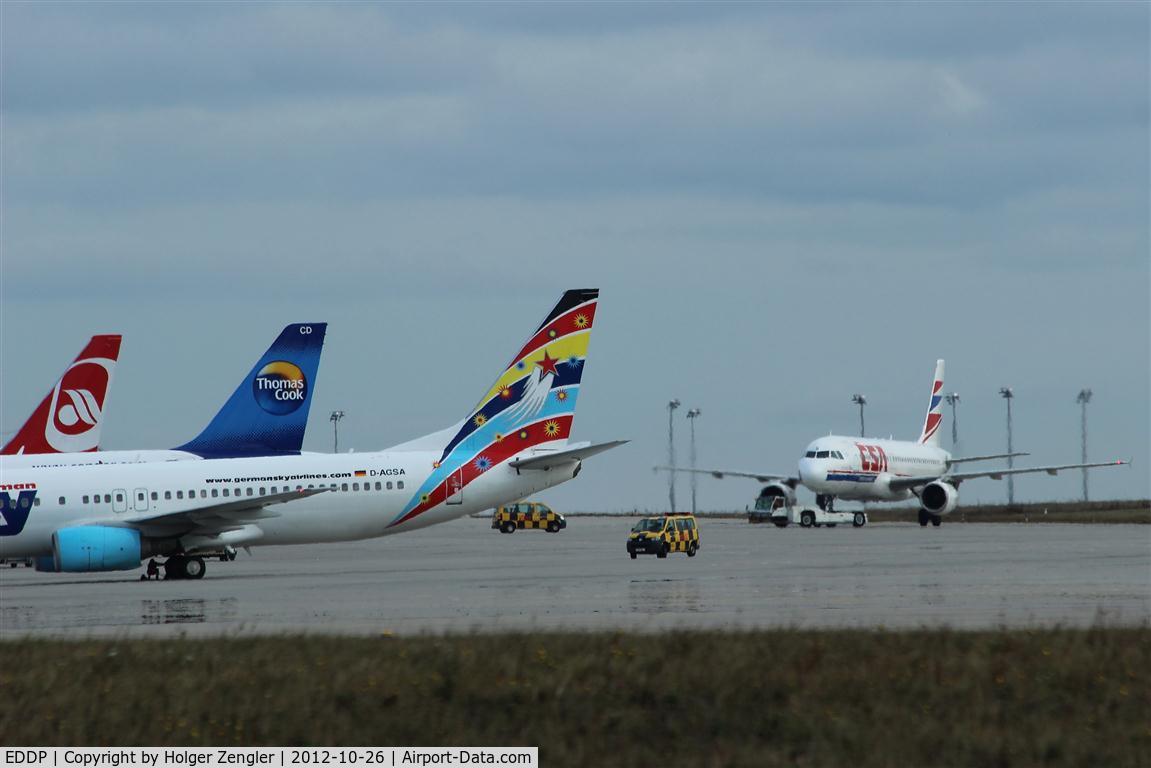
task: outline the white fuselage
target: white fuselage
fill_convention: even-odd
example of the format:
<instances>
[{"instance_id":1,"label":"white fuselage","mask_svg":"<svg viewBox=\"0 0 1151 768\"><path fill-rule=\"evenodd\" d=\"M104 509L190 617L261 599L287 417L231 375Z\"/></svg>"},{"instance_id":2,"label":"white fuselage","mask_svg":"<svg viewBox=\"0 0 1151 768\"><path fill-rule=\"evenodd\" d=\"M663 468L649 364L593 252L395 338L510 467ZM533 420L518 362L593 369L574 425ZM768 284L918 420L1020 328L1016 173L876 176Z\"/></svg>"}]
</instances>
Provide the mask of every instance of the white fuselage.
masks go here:
<instances>
[{"instance_id":1,"label":"white fuselage","mask_svg":"<svg viewBox=\"0 0 1151 768\"><path fill-rule=\"evenodd\" d=\"M186 451L163 449L148 449L144 450L128 450L6 455L2 457L3 464L5 471L13 471L17 469L63 467L114 464L131 464L193 460L202 460L202 456Z\"/></svg>"},{"instance_id":2,"label":"white fuselage","mask_svg":"<svg viewBox=\"0 0 1151 768\"><path fill-rule=\"evenodd\" d=\"M911 490L892 491L887 484L894 477L939 477L950 467L951 455L944 449L911 441L883 440L832 435L817 439L808 446L798 465L800 479L804 486L816 493L849 500L870 501L902 501L913 497Z\"/></svg>"},{"instance_id":3,"label":"white fuselage","mask_svg":"<svg viewBox=\"0 0 1151 768\"><path fill-rule=\"evenodd\" d=\"M30 468L9 465L10 456L0 457L0 485L15 499L17 489L35 489L36 498L21 532L7 536L0 527L0 557L32 557L52 554L52 532L65 527L93 524L141 528L146 537L161 538L155 519L159 516L206 510L231 502L303 488L330 488L325 493L267 506L262 519L236 526L220 542L247 546L334 542L370 538L417 529L513 501L573 478L579 463L575 460L546 471L526 470L519 473L505 462L491 468L444 501L400 522L425 480L431 476L439 452L391 451L356 454L307 454L295 456ZM172 533L189 549L207 544L185 525Z\"/></svg>"}]
</instances>

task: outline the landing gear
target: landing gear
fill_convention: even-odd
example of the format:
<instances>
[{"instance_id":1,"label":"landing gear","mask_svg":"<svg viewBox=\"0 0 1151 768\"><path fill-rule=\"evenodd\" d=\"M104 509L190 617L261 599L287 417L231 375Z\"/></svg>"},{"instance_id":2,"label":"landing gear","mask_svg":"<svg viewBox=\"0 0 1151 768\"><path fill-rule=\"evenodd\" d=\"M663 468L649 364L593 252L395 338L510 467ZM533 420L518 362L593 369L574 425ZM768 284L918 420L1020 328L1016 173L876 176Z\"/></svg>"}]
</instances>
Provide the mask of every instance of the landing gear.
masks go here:
<instances>
[{"instance_id":1,"label":"landing gear","mask_svg":"<svg viewBox=\"0 0 1151 768\"><path fill-rule=\"evenodd\" d=\"M930 515L925 510L921 508L918 512L918 519L919 525L924 527L928 525Z\"/></svg>"},{"instance_id":2,"label":"landing gear","mask_svg":"<svg viewBox=\"0 0 1151 768\"><path fill-rule=\"evenodd\" d=\"M165 579L172 580L186 579L191 580L198 580L204 577L206 570L206 566L203 558L194 556L170 556L164 564Z\"/></svg>"},{"instance_id":3,"label":"landing gear","mask_svg":"<svg viewBox=\"0 0 1151 768\"><path fill-rule=\"evenodd\" d=\"M935 515L921 508L918 513L918 519L920 526L926 527L929 522L932 526L937 527L941 525L942 519L940 515Z\"/></svg>"},{"instance_id":4,"label":"landing gear","mask_svg":"<svg viewBox=\"0 0 1151 768\"><path fill-rule=\"evenodd\" d=\"M941 517L937 515L930 515L931 520L931 524L935 527L939 527L941 524Z\"/></svg>"}]
</instances>

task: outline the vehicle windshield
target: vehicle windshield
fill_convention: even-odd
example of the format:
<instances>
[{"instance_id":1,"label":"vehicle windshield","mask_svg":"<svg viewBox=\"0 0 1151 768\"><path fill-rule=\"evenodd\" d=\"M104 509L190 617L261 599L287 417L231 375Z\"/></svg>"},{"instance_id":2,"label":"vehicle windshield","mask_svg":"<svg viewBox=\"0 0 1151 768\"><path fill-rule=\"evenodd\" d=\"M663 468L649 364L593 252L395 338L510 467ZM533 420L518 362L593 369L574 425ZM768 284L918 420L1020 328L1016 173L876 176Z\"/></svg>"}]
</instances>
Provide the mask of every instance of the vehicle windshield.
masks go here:
<instances>
[{"instance_id":1,"label":"vehicle windshield","mask_svg":"<svg viewBox=\"0 0 1151 768\"><path fill-rule=\"evenodd\" d=\"M634 532L660 532L663 528L663 520L659 518L647 518L640 521L632 530Z\"/></svg>"}]
</instances>

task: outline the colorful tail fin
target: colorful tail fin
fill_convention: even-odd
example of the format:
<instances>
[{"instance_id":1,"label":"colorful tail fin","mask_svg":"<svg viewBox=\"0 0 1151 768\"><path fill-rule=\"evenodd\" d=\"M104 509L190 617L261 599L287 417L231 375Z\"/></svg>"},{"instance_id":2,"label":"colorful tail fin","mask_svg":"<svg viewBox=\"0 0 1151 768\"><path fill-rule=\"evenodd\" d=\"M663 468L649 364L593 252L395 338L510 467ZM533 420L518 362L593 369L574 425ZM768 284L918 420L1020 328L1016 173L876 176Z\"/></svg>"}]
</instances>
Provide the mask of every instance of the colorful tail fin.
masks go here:
<instances>
[{"instance_id":1,"label":"colorful tail fin","mask_svg":"<svg viewBox=\"0 0 1151 768\"><path fill-rule=\"evenodd\" d=\"M13 438L0 450L0 454L35 454L94 451L98 449L105 398L110 387L122 339L121 335L98 335L93 337Z\"/></svg>"},{"instance_id":2,"label":"colorful tail fin","mask_svg":"<svg viewBox=\"0 0 1151 768\"><path fill-rule=\"evenodd\" d=\"M935 446L939 444L940 437L938 432L942 418L942 409L944 373L944 360L940 359L936 364L935 373L929 405L921 435L918 443Z\"/></svg>"},{"instance_id":3,"label":"colorful tail fin","mask_svg":"<svg viewBox=\"0 0 1151 768\"><path fill-rule=\"evenodd\" d=\"M210 458L298 454L301 449L326 331L326 323L288 325L252 369L206 428L193 440L176 448Z\"/></svg>"},{"instance_id":4,"label":"colorful tail fin","mask_svg":"<svg viewBox=\"0 0 1151 768\"><path fill-rule=\"evenodd\" d=\"M570 433L598 300L598 289L582 289L567 291L458 428L443 449L431 475L393 524L398 524L443 501L489 469L528 449L549 443L566 442Z\"/></svg>"}]
</instances>

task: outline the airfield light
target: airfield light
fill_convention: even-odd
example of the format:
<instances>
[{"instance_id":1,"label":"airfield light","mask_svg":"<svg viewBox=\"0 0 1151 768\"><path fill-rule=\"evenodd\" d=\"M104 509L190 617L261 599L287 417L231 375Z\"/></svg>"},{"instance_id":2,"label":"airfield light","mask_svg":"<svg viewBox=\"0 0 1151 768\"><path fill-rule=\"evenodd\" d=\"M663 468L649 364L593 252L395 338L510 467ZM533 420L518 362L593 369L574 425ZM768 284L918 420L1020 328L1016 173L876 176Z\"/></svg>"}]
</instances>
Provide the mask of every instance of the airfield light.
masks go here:
<instances>
[{"instance_id":1,"label":"airfield light","mask_svg":"<svg viewBox=\"0 0 1151 768\"><path fill-rule=\"evenodd\" d=\"M330 419L333 425L334 442L333 453L338 453L338 423L345 415L344 410L335 410L331 412Z\"/></svg>"},{"instance_id":2,"label":"airfield light","mask_svg":"<svg viewBox=\"0 0 1151 768\"><path fill-rule=\"evenodd\" d=\"M1011 406L1014 396L1012 387L1000 387L999 394L1005 399L1007 407L1007 460L1009 469L1013 468L1013 445L1012 422L1012 410ZM1008 499L1008 506L1014 506L1014 492L1013 475L1008 474L1007 477Z\"/></svg>"},{"instance_id":3,"label":"airfield light","mask_svg":"<svg viewBox=\"0 0 1151 768\"><path fill-rule=\"evenodd\" d=\"M696 465L695 419L702 414L699 408L689 409L686 415L689 420L690 428L690 465L692 470L691 477L692 514L695 515L697 511L697 475L695 471Z\"/></svg>"},{"instance_id":4,"label":"airfield light","mask_svg":"<svg viewBox=\"0 0 1151 768\"><path fill-rule=\"evenodd\" d=\"M947 403L951 406L952 414L952 447L955 451L958 442L957 433L957 418L956 407L961 399L959 393L953 392L944 396Z\"/></svg>"},{"instance_id":5,"label":"airfield light","mask_svg":"<svg viewBox=\"0 0 1151 768\"><path fill-rule=\"evenodd\" d=\"M675 513L676 507L675 495L676 465L676 460L674 444L674 428L673 413L681 404L680 399L673 399L668 402L667 406L669 413L669 442L668 446L669 454L669 500L671 513Z\"/></svg>"},{"instance_id":6,"label":"airfield light","mask_svg":"<svg viewBox=\"0 0 1151 768\"><path fill-rule=\"evenodd\" d=\"M864 407L867 403L867 397L861 394L853 394L851 398L852 402L859 405L860 413L860 436L865 437Z\"/></svg>"},{"instance_id":7,"label":"airfield light","mask_svg":"<svg viewBox=\"0 0 1151 768\"><path fill-rule=\"evenodd\" d=\"M1076 400L1081 406L1081 463L1087 464L1087 405L1091 400L1093 393L1090 388L1083 388L1078 394ZM1083 498L1084 502L1088 502L1088 472L1086 466L1082 470L1082 484Z\"/></svg>"}]
</instances>

